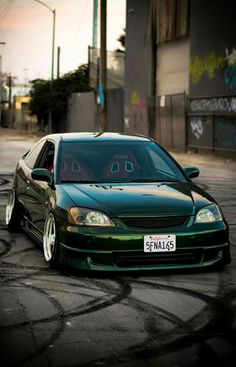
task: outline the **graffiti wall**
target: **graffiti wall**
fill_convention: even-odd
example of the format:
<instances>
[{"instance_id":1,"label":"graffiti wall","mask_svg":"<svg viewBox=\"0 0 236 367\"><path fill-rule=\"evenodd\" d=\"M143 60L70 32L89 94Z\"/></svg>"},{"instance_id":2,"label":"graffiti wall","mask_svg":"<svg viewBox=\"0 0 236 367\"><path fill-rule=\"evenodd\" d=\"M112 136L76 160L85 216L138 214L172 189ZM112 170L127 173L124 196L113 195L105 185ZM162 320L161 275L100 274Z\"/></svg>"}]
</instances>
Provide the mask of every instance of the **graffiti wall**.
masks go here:
<instances>
[{"instance_id":1,"label":"graffiti wall","mask_svg":"<svg viewBox=\"0 0 236 367\"><path fill-rule=\"evenodd\" d=\"M136 89L131 95L131 96L128 108L126 111L125 126L125 132L132 133L136 133L141 134L148 135L149 131L148 109L147 100L146 98L141 98L138 91Z\"/></svg>"},{"instance_id":2,"label":"graffiti wall","mask_svg":"<svg viewBox=\"0 0 236 367\"><path fill-rule=\"evenodd\" d=\"M196 147L207 148L211 149L213 146L213 120L212 116L202 115L198 115L200 116L193 116L189 117L188 122L188 145L191 147Z\"/></svg>"},{"instance_id":3,"label":"graffiti wall","mask_svg":"<svg viewBox=\"0 0 236 367\"><path fill-rule=\"evenodd\" d=\"M191 3L191 38L190 61L190 95L199 96L231 95L236 94L236 39L235 24L236 4L236 0L229 0L225 1L219 0L207 0L207 7L205 0L193 0Z\"/></svg>"}]
</instances>

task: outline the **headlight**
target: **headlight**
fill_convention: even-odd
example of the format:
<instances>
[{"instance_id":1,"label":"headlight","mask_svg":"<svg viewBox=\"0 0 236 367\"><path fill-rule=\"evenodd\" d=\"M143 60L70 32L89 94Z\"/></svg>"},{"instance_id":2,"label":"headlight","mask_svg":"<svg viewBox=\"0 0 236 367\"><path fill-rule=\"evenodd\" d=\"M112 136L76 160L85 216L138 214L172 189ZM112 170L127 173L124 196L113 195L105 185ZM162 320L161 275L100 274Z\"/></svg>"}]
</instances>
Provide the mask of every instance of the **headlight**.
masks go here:
<instances>
[{"instance_id":1,"label":"headlight","mask_svg":"<svg viewBox=\"0 0 236 367\"><path fill-rule=\"evenodd\" d=\"M88 226L115 226L114 222L106 215L104 213L91 209L82 208L76 207L72 207L69 211L68 219L70 223L79 225Z\"/></svg>"},{"instance_id":2,"label":"headlight","mask_svg":"<svg viewBox=\"0 0 236 367\"><path fill-rule=\"evenodd\" d=\"M205 223L221 221L223 220L219 209L217 205L213 204L199 210L199 211L196 216L195 223Z\"/></svg>"}]
</instances>

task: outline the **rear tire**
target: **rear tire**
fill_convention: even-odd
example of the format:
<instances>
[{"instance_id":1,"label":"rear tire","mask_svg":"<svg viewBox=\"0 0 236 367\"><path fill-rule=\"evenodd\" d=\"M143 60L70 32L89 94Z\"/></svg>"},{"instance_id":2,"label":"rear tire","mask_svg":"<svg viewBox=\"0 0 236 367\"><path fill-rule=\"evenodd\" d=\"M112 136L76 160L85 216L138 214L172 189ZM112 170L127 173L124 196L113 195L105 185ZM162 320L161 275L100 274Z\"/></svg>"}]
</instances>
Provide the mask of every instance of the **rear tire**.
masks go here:
<instances>
[{"instance_id":1,"label":"rear tire","mask_svg":"<svg viewBox=\"0 0 236 367\"><path fill-rule=\"evenodd\" d=\"M44 227L43 242L43 247L44 257L51 267L57 267L59 264L60 252L59 237L59 233L58 228L55 217L52 213L49 213L49 214L46 219Z\"/></svg>"},{"instance_id":2,"label":"rear tire","mask_svg":"<svg viewBox=\"0 0 236 367\"><path fill-rule=\"evenodd\" d=\"M10 230L15 231L20 230L21 226L22 215L21 214L20 207L16 194L15 189L12 189L12 191L8 200L7 206L6 207L5 218L5 222L7 226Z\"/></svg>"}]
</instances>

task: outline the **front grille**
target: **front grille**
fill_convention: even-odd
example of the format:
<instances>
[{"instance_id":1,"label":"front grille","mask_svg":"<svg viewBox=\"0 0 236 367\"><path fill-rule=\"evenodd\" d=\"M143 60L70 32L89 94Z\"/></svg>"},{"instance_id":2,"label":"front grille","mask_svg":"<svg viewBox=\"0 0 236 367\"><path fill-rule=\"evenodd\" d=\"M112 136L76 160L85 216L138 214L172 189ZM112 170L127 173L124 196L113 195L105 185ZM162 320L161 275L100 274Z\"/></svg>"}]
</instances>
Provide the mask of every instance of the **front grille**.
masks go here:
<instances>
[{"instance_id":1,"label":"front grille","mask_svg":"<svg viewBox=\"0 0 236 367\"><path fill-rule=\"evenodd\" d=\"M168 217L137 217L121 218L122 222L126 225L130 227L145 228L160 228L175 227L180 226L184 224L188 217L186 216L170 216Z\"/></svg>"},{"instance_id":2,"label":"front grille","mask_svg":"<svg viewBox=\"0 0 236 367\"><path fill-rule=\"evenodd\" d=\"M200 262L202 258L203 254L203 250L201 248L196 250L178 250L173 253L145 253L136 251L132 252L121 252L113 253L113 260L115 264L119 267L152 266L157 266L180 265L185 265L196 264Z\"/></svg>"}]
</instances>

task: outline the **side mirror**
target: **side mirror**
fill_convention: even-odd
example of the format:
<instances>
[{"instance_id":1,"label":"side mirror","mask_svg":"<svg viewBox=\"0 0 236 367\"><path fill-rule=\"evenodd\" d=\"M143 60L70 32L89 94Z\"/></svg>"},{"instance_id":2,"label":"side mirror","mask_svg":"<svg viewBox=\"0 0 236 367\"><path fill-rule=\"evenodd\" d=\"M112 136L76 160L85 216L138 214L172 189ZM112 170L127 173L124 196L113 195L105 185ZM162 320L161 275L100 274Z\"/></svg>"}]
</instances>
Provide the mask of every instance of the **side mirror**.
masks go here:
<instances>
[{"instance_id":1,"label":"side mirror","mask_svg":"<svg viewBox=\"0 0 236 367\"><path fill-rule=\"evenodd\" d=\"M198 168L196 167L187 167L185 168L184 169L184 170L186 174L190 179L198 177L200 172Z\"/></svg>"},{"instance_id":2,"label":"side mirror","mask_svg":"<svg viewBox=\"0 0 236 367\"><path fill-rule=\"evenodd\" d=\"M48 170L49 169L41 168L36 168L32 170L31 175L32 179L39 181L43 181L49 183L51 185L53 185L54 178L53 173Z\"/></svg>"}]
</instances>

